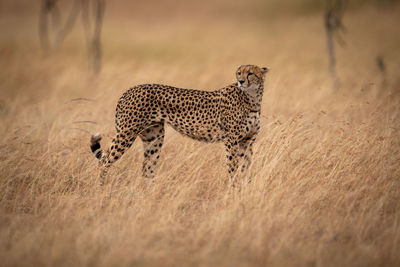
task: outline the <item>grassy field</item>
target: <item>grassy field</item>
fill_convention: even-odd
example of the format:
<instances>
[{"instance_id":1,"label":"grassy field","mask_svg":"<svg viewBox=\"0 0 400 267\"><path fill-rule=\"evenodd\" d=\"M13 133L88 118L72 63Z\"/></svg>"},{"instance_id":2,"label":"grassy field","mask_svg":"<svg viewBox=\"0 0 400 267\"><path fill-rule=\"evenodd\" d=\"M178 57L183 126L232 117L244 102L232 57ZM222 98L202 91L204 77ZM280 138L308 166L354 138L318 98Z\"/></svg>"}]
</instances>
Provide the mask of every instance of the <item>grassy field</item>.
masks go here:
<instances>
[{"instance_id":1,"label":"grassy field","mask_svg":"<svg viewBox=\"0 0 400 267\"><path fill-rule=\"evenodd\" d=\"M176 1L136 3L125 1L108 1L102 34L103 52L103 67L99 77L93 77L88 69L85 41L80 21L59 50L46 56L40 48L37 28L39 3L24 1L0 1L0 266L300 266L400 266L400 37L398 33L400 5L381 7L354 3L344 16L346 47L337 46L338 72L342 85L337 91L332 88L329 74L322 11L315 1L272 1L268 4L258 1L195 1ZM103 147L107 146L114 133L114 110L119 97L127 88L140 83L160 83L207 90L218 89L234 81L236 67L242 64L255 64L272 68L267 76L262 111L262 128L255 145L254 159L247 176L253 179L250 185L243 180L238 188L228 187L223 145L197 142L180 135L168 127L157 176L152 181L141 178L142 145L139 139L110 171L106 185L98 187L97 162L88 148L90 135L100 131L104 136ZM386 83L376 64L377 56L383 56L386 66Z\"/></svg>"}]
</instances>

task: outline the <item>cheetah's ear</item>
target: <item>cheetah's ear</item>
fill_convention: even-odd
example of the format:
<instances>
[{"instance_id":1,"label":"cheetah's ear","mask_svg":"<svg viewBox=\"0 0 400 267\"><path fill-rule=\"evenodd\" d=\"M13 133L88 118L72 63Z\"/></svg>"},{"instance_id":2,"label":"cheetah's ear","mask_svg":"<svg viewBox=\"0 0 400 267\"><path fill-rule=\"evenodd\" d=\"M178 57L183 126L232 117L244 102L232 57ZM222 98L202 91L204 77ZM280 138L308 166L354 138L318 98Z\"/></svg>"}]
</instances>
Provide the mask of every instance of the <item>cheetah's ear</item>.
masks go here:
<instances>
[{"instance_id":1,"label":"cheetah's ear","mask_svg":"<svg viewBox=\"0 0 400 267\"><path fill-rule=\"evenodd\" d=\"M266 74L270 69L267 67L261 67L262 75L264 79L266 75Z\"/></svg>"},{"instance_id":2,"label":"cheetah's ear","mask_svg":"<svg viewBox=\"0 0 400 267\"><path fill-rule=\"evenodd\" d=\"M268 72L269 72L270 68L266 67L262 67L261 69L264 75L265 74Z\"/></svg>"}]
</instances>

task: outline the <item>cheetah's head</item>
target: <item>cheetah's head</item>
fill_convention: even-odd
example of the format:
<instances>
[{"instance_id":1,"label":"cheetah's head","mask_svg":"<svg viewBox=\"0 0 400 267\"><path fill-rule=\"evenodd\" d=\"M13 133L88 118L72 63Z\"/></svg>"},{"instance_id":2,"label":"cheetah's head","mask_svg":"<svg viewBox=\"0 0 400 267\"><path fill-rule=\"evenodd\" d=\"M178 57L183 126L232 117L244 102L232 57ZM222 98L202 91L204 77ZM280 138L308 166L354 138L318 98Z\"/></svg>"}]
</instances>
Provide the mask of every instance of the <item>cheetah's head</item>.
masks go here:
<instances>
[{"instance_id":1,"label":"cheetah's head","mask_svg":"<svg viewBox=\"0 0 400 267\"><path fill-rule=\"evenodd\" d=\"M266 74L269 70L269 68L265 67L260 67L253 65L242 65L238 67L236 75L238 82L238 87L243 90L245 91L249 91L258 89L264 83L264 79Z\"/></svg>"}]
</instances>

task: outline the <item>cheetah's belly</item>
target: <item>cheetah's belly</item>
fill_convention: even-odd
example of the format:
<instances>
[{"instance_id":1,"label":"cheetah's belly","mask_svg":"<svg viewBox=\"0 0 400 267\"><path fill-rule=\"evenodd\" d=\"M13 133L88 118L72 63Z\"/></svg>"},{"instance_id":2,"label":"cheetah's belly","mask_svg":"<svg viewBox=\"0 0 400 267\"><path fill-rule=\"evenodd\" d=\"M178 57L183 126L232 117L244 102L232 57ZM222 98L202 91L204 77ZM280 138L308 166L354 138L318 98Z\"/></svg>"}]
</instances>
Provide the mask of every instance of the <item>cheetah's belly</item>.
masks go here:
<instances>
[{"instance_id":1,"label":"cheetah's belly","mask_svg":"<svg viewBox=\"0 0 400 267\"><path fill-rule=\"evenodd\" d=\"M212 121L207 121L207 123L192 122L189 120L184 123L180 120L174 119L169 118L166 122L178 132L185 136L187 136L196 140L208 142L217 142L223 139L223 134L221 130L216 123L212 123Z\"/></svg>"}]
</instances>

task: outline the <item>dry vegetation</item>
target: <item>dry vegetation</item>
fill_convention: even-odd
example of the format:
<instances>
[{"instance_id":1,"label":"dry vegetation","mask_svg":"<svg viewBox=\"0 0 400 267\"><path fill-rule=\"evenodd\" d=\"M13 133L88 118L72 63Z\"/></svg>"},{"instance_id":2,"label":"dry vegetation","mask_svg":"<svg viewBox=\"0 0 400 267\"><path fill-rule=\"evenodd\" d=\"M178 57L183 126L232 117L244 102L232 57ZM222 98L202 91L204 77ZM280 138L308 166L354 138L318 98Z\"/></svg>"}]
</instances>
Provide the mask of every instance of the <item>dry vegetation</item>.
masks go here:
<instances>
[{"instance_id":1,"label":"dry vegetation","mask_svg":"<svg viewBox=\"0 0 400 267\"><path fill-rule=\"evenodd\" d=\"M194 3L171 1L176 6L168 11L168 5L159 7L154 0L145 4L109 1L103 30L104 67L99 78L90 77L88 70L82 29L77 27L59 51L47 57L40 50L37 32L37 7L34 1L0 3L0 257L2 266L91 266L178 265L246 266L261 265L284 266L400 266L400 81L398 72L400 68L399 6L377 9L372 6L353 7L345 17L347 47L338 49L338 72L343 82L339 91L331 90L321 14L312 11L296 14L293 10L276 15L271 8L283 11L276 3L269 8L257 2L227 5L201 1ZM134 84L154 82L192 88L217 89L233 81L236 66L245 63L268 65L272 70L267 78L261 132L255 146L255 157L249 173L253 183L232 189L227 186L222 145L195 142L168 129L158 176L153 180L142 180L140 173L143 149L139 139L114 167L105 186L97 186L96 161L88 147L90 134L101 131L105 136L104 147L113 135L113 118L115 105L122 92ZM376 55L384 55L387 68L387 86L381 87L382 78L375 64Z\"/></svg>"}]
</instances>

